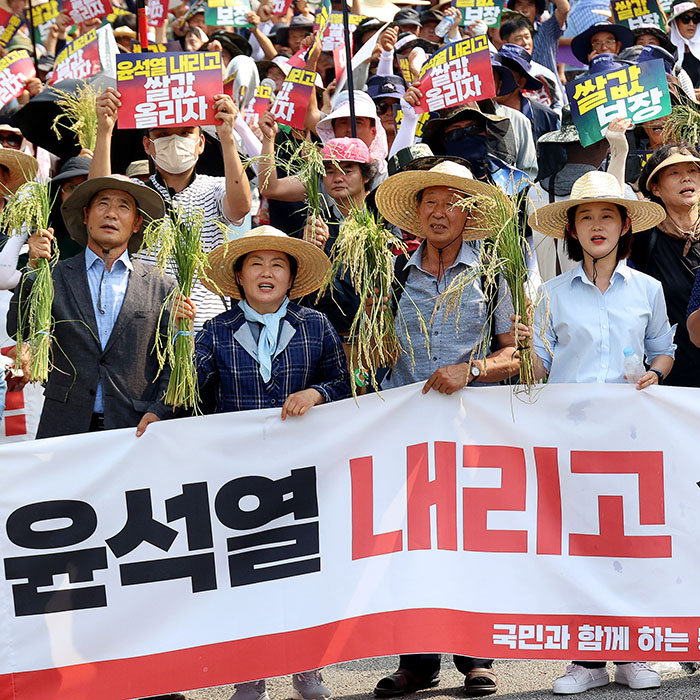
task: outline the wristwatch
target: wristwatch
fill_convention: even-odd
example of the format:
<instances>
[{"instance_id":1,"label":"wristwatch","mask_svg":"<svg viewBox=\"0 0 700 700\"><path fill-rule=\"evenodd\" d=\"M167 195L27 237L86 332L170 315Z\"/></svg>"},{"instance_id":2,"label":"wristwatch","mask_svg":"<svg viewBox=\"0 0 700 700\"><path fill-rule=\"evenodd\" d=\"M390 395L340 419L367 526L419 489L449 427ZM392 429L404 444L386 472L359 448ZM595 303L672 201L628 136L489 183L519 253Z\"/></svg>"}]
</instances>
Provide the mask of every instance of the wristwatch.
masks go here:
<instances>
[{"instance_id":1,"label":"wristwatch","mask_svg":"<svg viewBox=\"0 0 700 700\"><path fill-rule=\"evenodd\" d=\"M471 363L470 368L470 383L473 381L477 380L481 375L481 369L476 365Z\"/></svg>"},{"instance_id":2,"label":"wristwatch","mask_svg":"<svg viewBox=\"0 0 700 700\"><path fill-rule=\"evenodd\" d=\"M662 385L664 381L664 377L663 373L659 370L651 367L649 371L654 372L658 377L658 385Z\"/></svg>"}]
</instances>

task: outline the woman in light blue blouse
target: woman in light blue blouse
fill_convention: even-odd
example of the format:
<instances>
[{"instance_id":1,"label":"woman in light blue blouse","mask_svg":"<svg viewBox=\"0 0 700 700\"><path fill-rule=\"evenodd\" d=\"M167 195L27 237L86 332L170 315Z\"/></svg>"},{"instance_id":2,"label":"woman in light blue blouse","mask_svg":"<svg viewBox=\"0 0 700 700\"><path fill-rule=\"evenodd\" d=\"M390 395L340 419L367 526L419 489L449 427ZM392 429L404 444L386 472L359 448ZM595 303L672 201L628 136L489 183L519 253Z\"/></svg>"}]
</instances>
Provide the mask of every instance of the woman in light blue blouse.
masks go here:
<instances>
[{"instance_id":1,"label":"woman in light blue blouse","mask_svg":"<svg viewBox=\"0 0 700 700\"><path fill-rule=\"evenodd\" d=\"M531 215L529 222L532 227L552 237L564 239L569 257L580 262L578 267L554 278L544 285L544 298L536 305L534 331L519 323L519 333L533 336L537 378L548 376L548 382L571 383L625 383L624 360L625 348L632 348L639 358L645 357L648 368L636 382L637 390L661 383L672 367L676 347L673 341L675 330L669 323L661 283L652 277L627 267L626 260L631 249L632 234L652 228L665 218L665 211L658 204L624 199L617 180L612 174L594 171L578 179L573 186L570 199L543 207ZM610 679L604 662L577 661L570 664L565 674L553 681L554 694L575 694L608 684ZM616 663L615 682L636 689L659 687L661 676L644 662Z\"/></svg>"}]
</instances>

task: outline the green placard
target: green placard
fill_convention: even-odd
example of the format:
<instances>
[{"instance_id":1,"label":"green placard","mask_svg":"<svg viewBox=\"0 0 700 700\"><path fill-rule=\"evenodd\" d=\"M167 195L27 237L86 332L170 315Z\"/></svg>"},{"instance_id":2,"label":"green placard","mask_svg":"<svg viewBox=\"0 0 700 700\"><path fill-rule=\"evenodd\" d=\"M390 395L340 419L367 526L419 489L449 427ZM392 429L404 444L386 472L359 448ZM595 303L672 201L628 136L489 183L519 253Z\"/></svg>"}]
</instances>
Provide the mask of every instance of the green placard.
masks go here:
<instances>
[{"instance_id":1,"label":"green placard","mask_svg":"<svg viewBox=\"0 0 700 700\"><path fill-rule=\"evenodd\" d=\"M207 5L205 9L205 24L209 26L230 26L238 28L251 28L254 26L246 21L246 15L252 11L250 0L207 0Z\"/></svg>"},{"instance_id":2,"label":"green placard","mask_svg":"<svg viewBox=\"0 0 700 700\"><path fill-rule=\"evenodd\" d=\"M499 26L501 14L505 4L505 0L453 0L453 6L460 10L462 18L460 24L463 26L469 26L477 21L483 21L489 26Z\"/></svg>"},{"instance_id":3,"label":"green placard","mask_svg":"<svg viewBox=\"0 0 700 700\"><path fill-rule=\"evenodd\" d=\"M664 16L659 5L658 0L611 0L611 8L613 20L616 24L624 25L633 30L645 26L654 26L665 31L665 23Z\"/></svg>"}]
</instances>

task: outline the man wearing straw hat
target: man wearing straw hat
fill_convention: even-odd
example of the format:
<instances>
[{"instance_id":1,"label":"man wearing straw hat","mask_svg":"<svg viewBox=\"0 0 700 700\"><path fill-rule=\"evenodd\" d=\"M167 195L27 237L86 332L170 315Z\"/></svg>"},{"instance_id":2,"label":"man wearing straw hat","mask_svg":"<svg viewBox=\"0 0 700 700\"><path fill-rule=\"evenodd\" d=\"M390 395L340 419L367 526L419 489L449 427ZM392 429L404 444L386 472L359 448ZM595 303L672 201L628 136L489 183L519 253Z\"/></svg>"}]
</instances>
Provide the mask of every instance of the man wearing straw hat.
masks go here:
<instances>
[{"instance_id":1,"label":"man wearing straw hat","mask_svg":"<svg viewBox=\"0 0 700 700\"><path fill-rule=\"evenodd\" d=\"M85 248L84 252L59 262L53 270L54 298L51 312L55 323L52 364L45 390L45 401L37 433L39 438L137 426L137 435L142 434L148 424L173 414L172 409L161 402L171 373L167 368L161 372L153 349L157 332L166 333L168 318L159 318L161 306L174 287L174 280L154 273L144 264L129 257L140 245L145 220L164 216L164 203L158 193L123 176L116 175L86 181L78 187L62 206L63 217L70 236ZM53 231L39 230L29 238L30 268L41 258L50 259ZM29 280L17 285L8 316L8 329L12 335L16 334L18 301L27 297Z\"/></svg>"},{"instance_id":2,"label":"man wearing straw hat","mask_svg":"<svg viewBox=\"0 0 700 700\"><path fill-rule=\"evenodd\" d=\"M382 385L386 388L422 381L424 394L430 390L451 394L471 384L494 384L518 373L518 364L509 322L512 303L503 281L487 300L479 268L479 240L490 235L489 225L478 205L497 193L494 186L474 179L468 167L446 160L426 171L404 171L391 176L377 190L376 203L385 220L424 240L403 268L403 292L398 301L398 313L403 319L395 324L403 348L412 347L412 354L404 352ZM397 672L378 681L374 694L385 697L401 695L435 685L440 666L440 656L436 654L401 655ZM496 692L497 680L490 660L455 656L456 667L465 675L465 689L468 696L485 695ZM427 323L429 349L425 345L420 326ZM440 297L451 285L459 287L456 295L448 293ZM493 335L488 329L490 315L493 319ZM453 309L448 297L456 302ZM474 197L470 208L467 201Z\"/></svg>"}]
</instances>

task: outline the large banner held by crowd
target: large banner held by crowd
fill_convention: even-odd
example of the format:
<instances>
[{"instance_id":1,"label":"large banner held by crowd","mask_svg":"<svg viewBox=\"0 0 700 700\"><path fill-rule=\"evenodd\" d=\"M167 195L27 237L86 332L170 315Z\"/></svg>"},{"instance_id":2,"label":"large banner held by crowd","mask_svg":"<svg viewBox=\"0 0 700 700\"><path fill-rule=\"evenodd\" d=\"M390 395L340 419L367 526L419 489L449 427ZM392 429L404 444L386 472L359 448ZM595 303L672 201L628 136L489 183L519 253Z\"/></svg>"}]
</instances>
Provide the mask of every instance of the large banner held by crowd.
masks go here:
<instances>
[{"instance_id":1,"label":"large banner held by crowd","mask_svg":"<svg viewBox=\"0 0 700 700\"><path fill-rule=\"evenodd\" d=\"M281 421L279 410L252 411L153 423L140 439L132 429L0 446L0 550L3 560L0 698L18 700L119 700L287 674L352 659L412 652L455 652L480 657L641 661L698 659L697 583L700 578L700 498L695 437L700 419L700 391L657 386L640 393L631 385L548 385L527 403L505 387L467 389L449 397L411 386L315 408L302 418Z\"/></svg>"},{"instance_id":2,"label":"large banner held by crowd","mask_svg":"<svg viewBox=\"0 0 700 700\"><path fill-rule=\"evenodd\" d=\"M612 16L614 23L623 25L633 30L642 27L654 26L666 32L666 24L663 11L661 9L657 0L612 0L611 5Z\"/></svg>"},{"instance_id":3,"label":"large banner held by crowd","mask_svg":"<svg viewBox=\"0 0 700 700\"><path fill-rule=\"evenodd\" d=\"M144 129L193 125L212 125L217 124L213 107L214 96L223 92L220 52L174 52L138 56L123 54L117 56L117 88L121 95L122 106L119 110L118 123L120 129Z\"/></svg>"},{"instance_id":4,"label":"large banner held by crowd","mask_svg":"<svg viewBox=\"0 0 700 700\"><path fill-rule=\"evenodd\" d=\"M594 75L589 75L567 83L566 90L571 106L573 121L577 128L584 147L603 139L603 131L614 118L630 118L635 125L657 119L670 114L671 106L667 80L663 61L659 59L607 71Z\"/></svg>"},{"instance_id":5,"label":"large banner held by crowd","mask_svg":"<svg viewBox=\"0 0 700 700\"><path fill-rule=\"evenodd\" d=\"M478 100L495 97L495 89L490 59L487 35L479 35L444 47L432 55L422 67L418 86L423 95L423 99L416 109L416 113L432 112L457 106Z\"/></svg>"}]
</instances>

